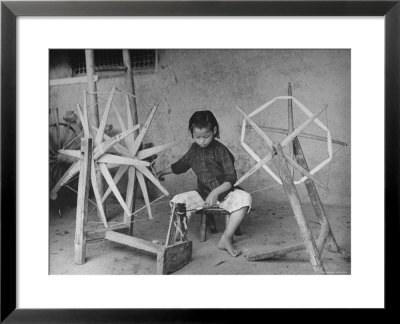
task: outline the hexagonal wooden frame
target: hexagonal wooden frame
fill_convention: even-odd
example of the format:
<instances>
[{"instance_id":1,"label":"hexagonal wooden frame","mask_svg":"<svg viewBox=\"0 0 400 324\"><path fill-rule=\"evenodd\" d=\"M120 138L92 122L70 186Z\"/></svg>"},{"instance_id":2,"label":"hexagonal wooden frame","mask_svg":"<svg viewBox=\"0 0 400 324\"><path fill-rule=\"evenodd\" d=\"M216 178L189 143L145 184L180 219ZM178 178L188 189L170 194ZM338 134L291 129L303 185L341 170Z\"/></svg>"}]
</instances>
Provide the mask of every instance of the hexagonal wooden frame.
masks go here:
<instances>
[{"instance_id":1,"label":"hexagonal wooden frame","mask_svg":"<svg viewBox=\"0 0 400 324\"><path fill-rule=\"evenodd\" d=\"M264 110L278 100L293 100L300 109L302 111L308 116L307 120L297 128L283 140L282 140L280 144L283 148L290 143L292 139L302 131L312 122L319 126L322 129L327 132L327 144L328 158L319 164L311 170L306 173L304 169L289 157L286 154L285 157L291 165L302 173L303 177L296 181L294 181L294 184L299 184L303 182L311 176L316 173L329 163L332 159L333 155L332 150L332 140L330 131L317 117L326 107L316 115L315 115L297 99L292 96L278 96L269 101L251 113L247 115L238 107L236 107L244 116L241 134L241 144L251 157L256 160L257 164L251 169L244 176L238 180L236 184L240 183L261 167L269 174L280 184L282 183L279 177L265 164L271 159L272 155L270 152L263 160L258 156L245 141L246 122L249 122L252 127L261 137L266 143L271 150L274 142L261 129L251 118ZM321 185L314 177L313 179L317 184ZM327 186L323 185L321 186L325 187Z\"/></svg>"}]
</instances>

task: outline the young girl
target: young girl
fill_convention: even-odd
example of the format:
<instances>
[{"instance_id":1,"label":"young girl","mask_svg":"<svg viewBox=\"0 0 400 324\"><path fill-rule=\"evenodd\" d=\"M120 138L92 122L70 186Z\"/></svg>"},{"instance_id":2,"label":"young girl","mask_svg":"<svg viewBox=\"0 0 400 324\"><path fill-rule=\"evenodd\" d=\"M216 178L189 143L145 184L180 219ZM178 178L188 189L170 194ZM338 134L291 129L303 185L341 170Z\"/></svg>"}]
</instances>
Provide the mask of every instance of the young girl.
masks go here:
<instances>
[{"instance_id":1,"label":"young girl","mask_svg":"<svg viewBox=\"0 0 400 324\"><path fill-rule=\"evenodd\" d=\"M189 121L189 131L194 141L187 153L179 160L166 169L157 173L159 177L172 173L177 174L181 174L187 171L191 168L197 176L198 184L198 189L176 195L171 201L173 203L186 203L186 210L191 210L201 207L209 207L217 205L222 208L230 212L230 220L218 244L218 248L227 251L231 256L235 257L239 255L240 251L235 250L232 244L232 238L235 231L248 211L251 209L251 195L244 191L233 186L237 179L236 172L234 166L234 158L230 151L221 143L215 139L219 137L219 126L217 120L210 110L198 111L193 114Z\"/></svg>"}]
</instances>

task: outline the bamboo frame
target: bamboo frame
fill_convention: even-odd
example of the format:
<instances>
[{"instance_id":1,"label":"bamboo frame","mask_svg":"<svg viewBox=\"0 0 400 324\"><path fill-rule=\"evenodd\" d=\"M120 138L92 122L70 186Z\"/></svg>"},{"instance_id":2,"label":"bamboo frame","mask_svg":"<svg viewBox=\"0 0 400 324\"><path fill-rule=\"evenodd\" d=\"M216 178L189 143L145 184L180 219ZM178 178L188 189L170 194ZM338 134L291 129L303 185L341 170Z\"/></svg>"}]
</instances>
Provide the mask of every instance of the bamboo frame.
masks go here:
<instances>
[{"instance_id":1,"label":"bamboo frame","mask_svg":"<svg viewBox=\"0 0 400 324\"><path fill-rule=\"evenodd\" d=\"M121 92L127 97L126 93L114 87L113 87L107 101L105 110L103 114L98 129L93 125L91 125L95 137L92 155L91 181L99 211L98 213L100 218L106 228L108 226L104 208L101 206L112 191L124 211L124 223L130 225L132 218L132 208L134 204L135 185L138 183L142 191L147 208L149 218L153 220L145 178L149 180L165 195L169 195L168 191L164 188L156 177L147 169L151 164L143 159L166 150L180 142L176 141L158 146L143 150L140 149L143 140L148 130L158 108L158 104L155 104L149 112L145 122L142 127L138 124L134 125L130 118L128 118L128 129L113 102L116 93ZM78 160L70 168L51 191L50 196L55 199L58 191L66 182L79 172L79 162L82 158L80 151L76 150L60 150L58 153ZM123 132L112 137L105 135L105 128L112 107ZM86 112L86 91L84 94L84 112L78 103L77 114L81 121L86 139L90 137L89 124ZM128 182L127 195L124 200L116 186L126 170L135 170L128 172ZM104 194L100 193L99 183L95 176L97 170L103 175L106 180L108 187ZM113 179L108 170L115 167L119 168ZM131 116L131 110L128 106L130 101L126 99L126 109L128 116ZM115 149L121 156L109 153L110 149ZM138 135L135 139L134 132L139 131ZM138 177L137 182L131 177ZM126 146L121 143L124 141ZM130 186L133 186L132 191Z\"/></svg>"},{"instance_id":2,"label":"bamboo frame","mask_svg":"<svg viewBox=\"0 0 400 324\"><path fill-rule=\"evenodd\" d=\"M248 261L255 261L284 255L296 251L307 250L310 256L310 261L313 267L314 271L322 274L326 274L321 258L322 253L328 237L333 245L332 251L339 252L339 248L334 237L315 186L317 184L325 189L328 189L314 177L309 169L302 150L298 137L305 128L312 122L316 121L319 114L327 108L327 106L315 115L308 113L309 118L298 127L294 129L292 106L291 86L289 82L288 89L290 96L284 97L288 99L288 135L281 143L273 144L272 152L263 159L258 158L258 163L245 174L237 183L241 182L271 159L274 163L279 172L280 179L290 203L301 233L303 239L303 243L275 250L261 252L254 252L247 255ZM315 241L304 215L299 197L293 179L293 171L289 167L297 170L304 176L307 189L316 214L320 222L321 227L317 242ZM295 162L292 157L283 153L282 147L289 144L290 146L290 153L296 158ZM252 119L239 109L244 116L242 131L242 139L244 135L245 122ZM277 99L275 98L252 113L259 112ZM251 120L250 124L260 135L260 128ZM260 136L270 148L270 141L265 141L265 136ZM327 130L328 134L327 139L332 141L329 130ZM330 154L332 153L331 142L328 150ZM283 97L277 97L279 100Z\"/></svg>"}]
</instances>

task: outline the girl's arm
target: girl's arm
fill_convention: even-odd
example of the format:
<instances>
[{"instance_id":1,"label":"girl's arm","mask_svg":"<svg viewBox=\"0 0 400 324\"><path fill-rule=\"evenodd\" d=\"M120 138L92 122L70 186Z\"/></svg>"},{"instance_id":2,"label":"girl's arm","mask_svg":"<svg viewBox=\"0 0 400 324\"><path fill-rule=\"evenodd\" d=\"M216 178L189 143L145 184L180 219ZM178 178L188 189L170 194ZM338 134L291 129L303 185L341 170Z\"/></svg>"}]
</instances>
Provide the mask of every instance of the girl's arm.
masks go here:
<instances>
[{"instance_id":1,"label":"girl's arm","mask_svg":"<svg viewBox=\"0 0 400 324\"><path fill-rule=\"evenodd\" d=\"M169 167L163 170L159 171L156 173L157 177L161 180L163 180L162 177L166 175L171 174L172 172L171 166L169 166Z\"/></svg>"},{"instance_id":2,"label":"girl's arm","mask_svg":"<svg viewBox=\"0 0 400 324\"><path fill-rule=\"evenodd\" d=\"M205 207L210 207L216 205L219 195L231 189L232 188L232 184L230 182L226 181L219 186L212 190L212 191L208 196L205 202Z\"/></svg>"}]
</instances>

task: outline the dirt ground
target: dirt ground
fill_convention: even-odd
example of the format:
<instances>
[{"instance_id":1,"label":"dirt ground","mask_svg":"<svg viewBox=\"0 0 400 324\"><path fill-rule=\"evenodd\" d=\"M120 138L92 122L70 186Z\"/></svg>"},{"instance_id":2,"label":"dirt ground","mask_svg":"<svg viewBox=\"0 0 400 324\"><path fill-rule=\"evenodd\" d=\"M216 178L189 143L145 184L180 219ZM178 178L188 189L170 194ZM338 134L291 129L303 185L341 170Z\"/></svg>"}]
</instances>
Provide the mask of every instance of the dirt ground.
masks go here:
<instances>
[{"instance_id":1,"label":"dirt ground","mask_svg":"<svg viewBox=\"0 0 400 324\"><path fill-rule=\"evenodd\" d=\"M265 251L298 243L301 239L297 224L288 203L267 202L260 205L256 203L241 225L242 236L235 236L234 246L243 252L239 257L232 258L224 251L217 249L217 243L224 229L224 217L216 217L217 234L207 233L207 239L204 243L199 241L200 218L195 215L189 224L188 237L193 243L192 261L171 275L207 274L211 275L224 274L260 275L273 274L314 274L306 252L294 252L283 257L253 262L247 261L246 255L255 251ZM156 273L156 257L152 254L112 242L103 240L104 234L97 233L89 236L86 253L86 263L82 265L74 265L75 208L72 200L66 203L51 203L50 208L49 230L50 274L77 274L122 275L143 274L147 275ZM332 206L324 206L334 234L341 249L340 253L332 253L325 248L322 259L327 274L350 274L351 267L350 224L350 207ZM149 220L145 211L138 213L134 227L134 236L151 241L155 240L165 244L170 210L168 203L160 203L152 206L154 220ZM107 206L108 222L113 223L122 221L121 210L115 201L109 199ZM312 231L316 237L319 229L313 209L310 205L303 205L304 212L309 222ZM101 227L95 211L88 218L89 227ZM137 201L137 209L143 205L143 201Z\"/></svg>"}]
</instances>

